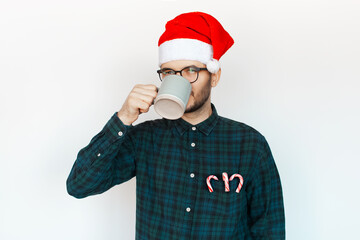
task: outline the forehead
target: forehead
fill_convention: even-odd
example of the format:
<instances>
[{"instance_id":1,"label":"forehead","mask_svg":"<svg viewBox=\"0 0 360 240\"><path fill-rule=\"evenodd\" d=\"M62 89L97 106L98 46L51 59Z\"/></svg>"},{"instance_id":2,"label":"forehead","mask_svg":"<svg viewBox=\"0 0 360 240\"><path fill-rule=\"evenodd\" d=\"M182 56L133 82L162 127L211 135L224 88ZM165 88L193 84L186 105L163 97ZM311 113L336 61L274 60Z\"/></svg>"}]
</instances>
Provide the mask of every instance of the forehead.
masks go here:
<instances>
[{"instance_id":1,"label":"forehead","mask_svg":"<svg viewBox=\"0 0 360 240\"><path fill-rule=\"evenodd\" d=\"M162 64L161 67L162 68L170 68L175 70L177 69L181 69L188 66L193 65L194 65L198 67L205 67L207 66L199 61L195 60L173 60Z\"/></svg>"}]
</instances>

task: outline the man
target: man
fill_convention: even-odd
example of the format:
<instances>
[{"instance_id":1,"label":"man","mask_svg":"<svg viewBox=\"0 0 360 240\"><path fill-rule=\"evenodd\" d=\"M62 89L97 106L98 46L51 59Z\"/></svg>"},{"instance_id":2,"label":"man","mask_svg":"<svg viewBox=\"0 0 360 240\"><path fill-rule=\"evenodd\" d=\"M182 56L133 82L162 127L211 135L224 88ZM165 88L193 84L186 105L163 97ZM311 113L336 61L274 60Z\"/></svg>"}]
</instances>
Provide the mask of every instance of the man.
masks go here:
<instances>
[{"instance_id":1,"label":"man","mask_svg":"<svg viewBox=\"0 0 360 240\"><path fill-rule=\"evenodd\" d=\"M159 51L160 79L168 74L175 74L183 75L184 71L191 71L195 77L187 77L193 87L184 115L178 120L159 119L132 125L141 113L148 112L157 94L156 85L136 85L131 91L121 109L113 114L102 130L92 138L89 144L79 151L76 161L67 180L67 189L69 194L77 198L103 193L115 185L120 184L136 176L136 239L146 240L161 239L167 240L174 239L285 239L285 222L283 200L280 178L269 146L264 136L248 125L219 116L214 105L211 101L211 89L218 84L221 73L219 59L235 42L215 18L208 14L200 12L183 13L167 23L165 31L159 39Z\"/></svg>"}]
</instances>

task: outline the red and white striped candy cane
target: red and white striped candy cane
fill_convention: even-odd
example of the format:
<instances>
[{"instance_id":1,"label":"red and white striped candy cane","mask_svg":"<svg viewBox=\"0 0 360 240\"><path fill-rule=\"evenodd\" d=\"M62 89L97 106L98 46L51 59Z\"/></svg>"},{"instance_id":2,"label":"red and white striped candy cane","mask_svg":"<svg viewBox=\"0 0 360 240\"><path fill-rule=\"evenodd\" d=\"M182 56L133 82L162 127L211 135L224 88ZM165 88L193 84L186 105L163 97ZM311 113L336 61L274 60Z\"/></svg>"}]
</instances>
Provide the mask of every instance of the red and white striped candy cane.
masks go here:
<instances>
[{"instance_id":1,"label":"red and white striped candy cane","mask_svg":"<svg viewBox=\"0 0 360 240\"><path fill-rule=\"evenodd\" d=\"M215 175L212 175L208 176L206 180L208 188L210 192L213 192L213 189L210 183L210 181L212 178L216 180L218 180L218 179Z\"/></svg>"},{"instance_id":2,"label":"red and white striped candy cane","mask_svg":"<svg viewBox=\"0 0 360 240\"><path fill-rule=\"evenodd\" d=\"M228 174L225 172L222 173L222 178L225 184L225 192L229 192L230 191L229 184Z\"/></svg>"},{"instance_id":3,"label":"red and white striped candy cane","mask_svg":"<svg viewBox=\"0 0 360 240\"><path fill-rule=\"evenodd\" d=\"M237 193L239 193L242 187L243 183L243 177L239 174L233 174L230 178L229 180L231 181L236 177L238 177L240 180L239 184L236 190Z\"/></svg>"}]
</instances>

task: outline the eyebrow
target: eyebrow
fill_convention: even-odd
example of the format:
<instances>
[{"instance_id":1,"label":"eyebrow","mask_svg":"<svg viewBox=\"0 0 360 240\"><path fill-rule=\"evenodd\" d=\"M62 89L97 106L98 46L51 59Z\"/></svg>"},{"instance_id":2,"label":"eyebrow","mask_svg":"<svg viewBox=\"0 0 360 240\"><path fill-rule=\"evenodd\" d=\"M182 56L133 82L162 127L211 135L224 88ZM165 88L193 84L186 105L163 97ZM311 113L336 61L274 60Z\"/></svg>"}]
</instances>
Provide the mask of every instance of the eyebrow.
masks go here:
<instances>
[{"instance_id":1,"label":"eyebrow","mask_svg":"<svg viewBox=\"0 0 360 240\"><path fill-rule=\"evenodd\" d=\"M180 69L183 69L189 67L193 67L202 68L195 65L188 65L190 66L186 66ZM176 71L174 69L170 68L163 68L160 70L173 70Z\"/></svg>"}]
</instances>

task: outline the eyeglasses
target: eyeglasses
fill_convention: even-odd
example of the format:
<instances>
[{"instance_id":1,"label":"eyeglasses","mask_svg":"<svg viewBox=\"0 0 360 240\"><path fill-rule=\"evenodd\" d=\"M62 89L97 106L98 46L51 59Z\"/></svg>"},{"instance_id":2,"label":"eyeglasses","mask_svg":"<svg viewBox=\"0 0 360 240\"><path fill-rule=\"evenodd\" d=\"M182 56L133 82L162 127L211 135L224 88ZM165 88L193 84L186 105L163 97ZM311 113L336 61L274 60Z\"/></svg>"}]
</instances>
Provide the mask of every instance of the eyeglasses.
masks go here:
<instances>
[{"instance_id":1,"label":"eyeglasses","mask_svg":"<svg viewBox=\"0 0 360 240\"><path fill-rule=\"evenodd\" d=\"M193 83L198 80L199 72L203 70L207 70L207 68L201 68L194 66L188 66L178 71L176 71L170 68L164 68L156 71L158 72L159 76L161 82L164 78L165 77L169 75L175 75L178 73L180 73L180 75L188 80L189 80L190 83Z\"/></svg>"}]
</instances>

